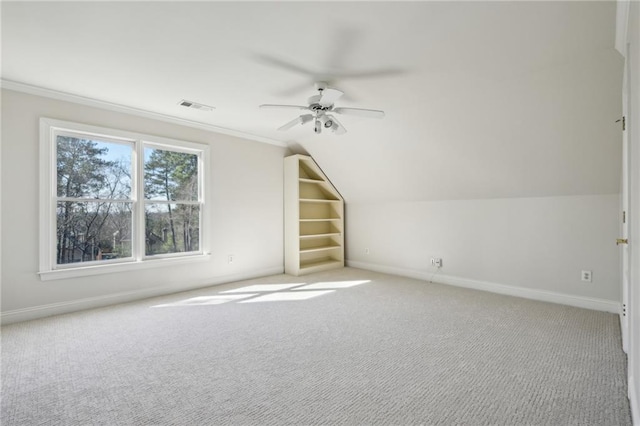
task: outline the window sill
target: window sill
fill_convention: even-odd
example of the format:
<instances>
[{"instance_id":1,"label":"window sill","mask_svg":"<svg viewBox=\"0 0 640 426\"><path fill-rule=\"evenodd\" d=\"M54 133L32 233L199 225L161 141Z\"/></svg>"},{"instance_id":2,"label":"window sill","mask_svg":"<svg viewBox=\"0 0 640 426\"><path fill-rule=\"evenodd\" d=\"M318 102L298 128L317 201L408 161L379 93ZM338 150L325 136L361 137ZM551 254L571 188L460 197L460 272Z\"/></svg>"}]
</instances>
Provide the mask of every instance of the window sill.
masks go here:
<instances>
[{"instance_id":1,"label":"window sill","mask_svg":"<svg viewBox=\"0 0 640 426\"><path fill-rule=\"evenodd\" d=\"M78 267L38 272L41 281L46 281L106 274L147 269L160 267L209 261L211 258L211 254L202 254L173 258L149 259L142 261L133 261L125 263L110 264L104 265L96 265L85 267Z\"/></svg>"}]
</instances>

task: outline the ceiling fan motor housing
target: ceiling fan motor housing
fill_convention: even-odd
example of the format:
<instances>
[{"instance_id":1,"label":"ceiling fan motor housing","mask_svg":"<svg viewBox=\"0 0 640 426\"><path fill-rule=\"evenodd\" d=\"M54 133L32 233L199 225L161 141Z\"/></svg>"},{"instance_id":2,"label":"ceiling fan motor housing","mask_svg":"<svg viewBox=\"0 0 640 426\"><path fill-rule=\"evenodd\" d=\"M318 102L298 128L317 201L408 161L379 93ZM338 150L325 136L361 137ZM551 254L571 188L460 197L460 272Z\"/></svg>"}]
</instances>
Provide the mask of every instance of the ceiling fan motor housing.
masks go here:
<instances>
[{"instance_id":1,"label":"ceiling fan motor housing","mask_svg":"<svg viewBox=\"0 0 640 426\"><path fill-rule=\"evenodd\" d=\"M316 95L309 97L307 101L309 106L309 109L313 111L327 111L331 109L331 106L324 106L320 104L320 101L322 97L322 95Z\"/></svg>"}]
</instances>

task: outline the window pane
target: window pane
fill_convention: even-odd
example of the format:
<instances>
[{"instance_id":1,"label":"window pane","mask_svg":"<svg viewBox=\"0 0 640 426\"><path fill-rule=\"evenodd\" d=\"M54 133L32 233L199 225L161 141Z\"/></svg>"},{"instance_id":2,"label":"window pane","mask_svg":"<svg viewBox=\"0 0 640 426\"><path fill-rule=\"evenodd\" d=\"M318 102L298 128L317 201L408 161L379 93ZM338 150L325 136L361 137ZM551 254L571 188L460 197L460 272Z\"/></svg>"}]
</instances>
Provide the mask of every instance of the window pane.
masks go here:
<instances>
[{"instance_id":1,"label":"window pane","mask_svg":"<svg viewBox=\"0 0 640 426\"><path fill-rule=\"evenodd\" d=\"M170 253L199 251L199 217L200 207L196 205L176 204L160 204L150 203L145 206L145 228L146 252L147 256Z\"/></svg>"},{"instance_id":2,"label":"window pane","mask_svg":"<svg viewBox=\"0 0 640 426\"><path fill-rule=\"evenodd\" d=\"M198 194L197 155L179 152L149 148L144 149L144 180L145 198L151 200L182 201L198 201Z\"/></svg>"},{"instance_id":3,"label":"window pane","mask_svg":"<svg viewBox=\"0 0 640 426\"><path fill-rule=\"evenodd\" d=\"M106 202L57 202L57 247L56 264L62 264L92 261L97 261L131 257L131 232L132 216L130 203Z\"/></svg>"},{"instance_id":4,"label":"window pane","mask_svg":"<svg viewBox=\"0 0 640 426\"><path fill-rule=\"evenodd\" d=\"M132 145L114 143L88 139L81 139L68 136L58 135L56 139L57 147L57 193L58 197L81 198L100 198L131 199L131 189Z\"/></svg>"}]
</instances>

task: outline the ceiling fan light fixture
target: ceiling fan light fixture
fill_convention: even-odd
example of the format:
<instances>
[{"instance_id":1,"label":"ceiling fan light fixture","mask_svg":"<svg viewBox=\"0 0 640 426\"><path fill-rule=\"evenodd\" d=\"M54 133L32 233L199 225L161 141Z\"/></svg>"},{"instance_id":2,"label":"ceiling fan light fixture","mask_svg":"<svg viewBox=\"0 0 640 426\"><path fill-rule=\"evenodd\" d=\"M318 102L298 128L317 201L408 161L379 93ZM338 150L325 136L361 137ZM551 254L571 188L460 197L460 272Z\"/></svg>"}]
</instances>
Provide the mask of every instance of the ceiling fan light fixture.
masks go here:
<instances>
[{"instance_id":1,"label":"ceiling fan light fixture","mask_svg":"<svg viewBox=\"0 0 640 426\"><path fill-rule=\"evenodd\" d=\"M303 125L312 120L313 119L313 115L311 114L304 114L306 115L302 115L298 118L300 119L300 123Z\"/></svg>"},{"instance_id":2,"label":"ceiling fan light fixture","mask_svg":"<svg viewBox=\"0 0 640 426\"><path fill-rule=\"evenodd\" d=\"M335 117L331 116L329 117L332 123L330 128L332 132L336 134L337 135L341 135L345 133L346 133L346 129L344 127Z\"/></svg>"},{"instance_id":3,"label":"ceiling fan light fixture","mask_svg":"<svg viewBox=\"0 0 640 426\"><path fill-rule=\"evenodd\" d=\"M332 113L339 114L354 115L371 118L383 118L385 114L383 110L376 110L357 108L345 108L341 107L335 108L334 104L344 93L337 89L326 86L326 83L320 82L317 85L318 94L313 96L308 99L308 105L261 104L259 108L284 108L310 111L310 114L305 114L298 117L277 129L280 131L286 131L298 124L304 124L314 120L314 132L319 135L322 131L322 128L329 129L337 135L341 135L347 132L346 128L335 117Z\"/></svg>"}]
</instances>

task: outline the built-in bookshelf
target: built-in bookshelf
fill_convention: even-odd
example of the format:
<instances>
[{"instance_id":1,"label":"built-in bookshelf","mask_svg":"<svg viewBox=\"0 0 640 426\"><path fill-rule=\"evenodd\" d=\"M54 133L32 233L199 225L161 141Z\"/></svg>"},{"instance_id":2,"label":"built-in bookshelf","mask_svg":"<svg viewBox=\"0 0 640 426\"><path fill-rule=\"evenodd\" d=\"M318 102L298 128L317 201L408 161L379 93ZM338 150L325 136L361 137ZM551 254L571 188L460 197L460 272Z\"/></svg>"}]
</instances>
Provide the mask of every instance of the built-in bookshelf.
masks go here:
<instances>
[{"instance_id":1,"label":"built-in bookshelf","mask_svg":"<svg viewBox=\"0 0 640 426\"><path fill-rule=\"evenodd\" d=\"M285 272L295 276L344 266L344 202L341 196L312 158L304 155L295 155L284 158L284 181L285 257Z\"/></svg>"}]
</instances>

